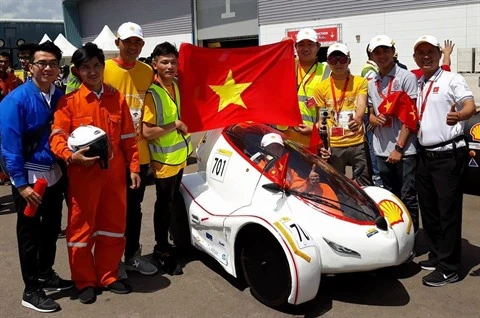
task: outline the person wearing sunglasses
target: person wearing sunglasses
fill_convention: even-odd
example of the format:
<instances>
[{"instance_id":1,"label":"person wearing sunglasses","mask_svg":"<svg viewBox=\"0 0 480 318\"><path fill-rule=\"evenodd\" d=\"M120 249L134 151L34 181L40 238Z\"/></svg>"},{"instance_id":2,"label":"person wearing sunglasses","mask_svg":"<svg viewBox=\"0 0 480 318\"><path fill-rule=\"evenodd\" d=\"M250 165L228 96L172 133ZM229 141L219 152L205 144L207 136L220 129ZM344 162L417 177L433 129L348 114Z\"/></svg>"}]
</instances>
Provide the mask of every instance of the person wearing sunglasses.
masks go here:
<instances>
[{"instance_id":1,"label":"person wearing sunglasses","mask_svg":"<svg viewBox=\"0 0 480 318\"><path fill-rule=\"evenodd\" d=\"M32 75L29 70L30 60L32 53L35 49L36 44L34 43L30 43L26 42L18 46L17 50L18 50L17 56L19 60L21 67L23 71L23 77L24 81L28 81L32 79Z\"/></svg>"},{"instance_id":2,"label":"person wearing sunglasses","mask_svg":"<svg viewBox=\"0 0 480 318\"><path fill-rule=\"evenodd\" d=\"M330 77L322 81L314 90L314 98L320 113L327 113L327 124L330 143L328 149L321 148L320 153L323 158L330 158L330 163L338 172L345 174L347 165L351 165L354 171L353 180L363 186L371 185L371 178L367 163L365 147L365 136L363 122L363 118L366 109L368 81L362 77L350 75L349 66L351 61L348 47L342 43L335 43L328 48L327 55L327 63L331 70ZM318 123L319 128L322 124L321 119Z\"/></svg>"},{"instance_id":3,"label":"person wearing sunglasses","mask_svg":"<svg viewBox=\"0 0 480 318\"><path fill-rule=\"evenodd\" d=\"M308 28L303 28L296 34L295 49L298 56L295 65L295 69L297 77L297 88L298 102L303 121L299 126L295 127L282 126L278 125L274 126L277 130L283 131L289 138L302 144L308 147L310 143L310 138L313 126L317 120L317 113L315 107L309 102L312 98L314 89L321 81L329 76L330 70L326 64L318 62L317 55L321 45L318 41L318 36L315 30Z\"/></svg>"}]
</instances>

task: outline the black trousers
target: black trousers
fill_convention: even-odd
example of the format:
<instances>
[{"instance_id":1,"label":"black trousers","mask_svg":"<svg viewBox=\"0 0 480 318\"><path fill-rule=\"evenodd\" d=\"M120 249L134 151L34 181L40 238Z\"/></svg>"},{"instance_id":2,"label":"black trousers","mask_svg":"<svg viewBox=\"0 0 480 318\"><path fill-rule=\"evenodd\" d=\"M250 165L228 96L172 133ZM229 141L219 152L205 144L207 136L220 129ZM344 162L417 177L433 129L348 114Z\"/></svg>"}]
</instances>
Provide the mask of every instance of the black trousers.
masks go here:
<instances>
[{"instance_id":1,"label":"black trousers","mask_svg":"<svg viewBox=\"0 0 480 318\"><path fill-rule=\"evenodd\" d=\"M140 239L142 218L141 205L142 201L143 201L146 188L146 183L149 165L147 164L140 165L140 173L141 183L139 188L135 189L130 189L131 182L129 169L127 169L127 198L126 229L125 233L126 243L124 256L126 261L131 258L140 247Z\"/></svg>"},{"instance_id":2,"label":"black trousers","mask_svg":"<svg viewBox=\"0 0 480 318\"><path fill-rule=\"evenodd\" d=\"M416 177L416 182L423 227L428 238L430 253L429 258L438 260L438 268L443 271L458 271L461 255L461 238L463 195L461 185L461 180L464 173L468 154L466 148L460 148L455 151L437 152L429 152L422 150L420 154Z\"/></svg>"},{"instance_id":3,"label":"black trousers","mask_svg":"<svg viewBox=\"0 0 480 318\"><path fill-rule=\"evenodd\" d=\"M23 213L27 205L27 201L22 197L17 189L12 186L12 194L17 212L17 228L16 228L21 271L25 286L27 292L40 288L37 275L51 271L54 264L56 252L56 242L61 229L61 224L62 206L64 185L62 179L54 185L46 189L42 199L42 203L38 208L34 217L26 217Z\"/></svg>"},{"instance_id":4,"label":"black trousers","mask_svg":"<svg viewBox=\"0 0 480 318\"><path fill-rule=\"evenodd\" d=\"M165 252L169 250L168 236L168 232L170 228L171 221L177 218L177 205L181 196L179 190L183 174L183 168L177 175L166 178L155 178L156 194L156 200L154 208L154 225L155 239L157 243L156 250L161 252Z\"/></svg>"}]
</instances>

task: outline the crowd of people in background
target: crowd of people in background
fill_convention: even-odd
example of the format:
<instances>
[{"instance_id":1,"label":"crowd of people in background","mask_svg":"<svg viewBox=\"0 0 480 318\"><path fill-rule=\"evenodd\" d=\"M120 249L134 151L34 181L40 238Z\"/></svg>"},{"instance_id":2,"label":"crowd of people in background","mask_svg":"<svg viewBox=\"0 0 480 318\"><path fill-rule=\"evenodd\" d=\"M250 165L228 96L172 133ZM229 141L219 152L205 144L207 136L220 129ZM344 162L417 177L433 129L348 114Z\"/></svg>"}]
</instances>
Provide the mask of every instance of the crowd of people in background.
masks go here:
<instances>
[{"instance_id":1,"label":"crowd of people in background","mask_svg":"<svg viewBox=\"0 0 480 318\"><path fill-rule=\"evenodd\" d=\"M95 44L87 43L74 53L71 65L60 66L61 52L51 41L19 47L18 54L24 74L25 84L9 70L12 58L8 53L0 52L0 140L6 180L10 180L18 216L17 235L22 275L25 286L21 305L42 312L53 312L60 307L45 291L77 288L79 301L86 304L95 302L97 287L121 294L128 294L133 288L125 282L127 271L136 271L144 275L156 275L159 266L143 256L140 241L142 218L141 208L149 169L153 172L157 197L154 207L155 244L153 257L170 276L184 273L178 263L178 249L168 241L169 230L178 204L182 204L179 188L186 162L192 151L188 128L180 119L180 94L176 79L179 53L173 44L165 42L156 46L150 57L138 60L144 44L143 31L139 25L128 21L119 27L115 42L120 51L118 57L108 60ZM377 185L385 188L400 198L409 210L416 233L420 224L419 205L424 230L429 240L430 257L419 266L432 272L422 278L426 286L440 286L457 281L460 256L462 197L460 182L467 160L463 129L464 122L475 114L473 95L462 76L450 71L450 58L454 45L449 39L442 48L435 36L421 36L412 47L413 57L419 68L410 72L398 60L395 43L387 34L372 37L366 49L368 59L360 75L351 74L349 67L352 57L346 44L334 43L328 49L326 62L318 61L317 55L321 45L314 30L307 28L299 31L295 40L298 105L303 121L296 127L274 126L287 137L309 147L311 134L323 129L328 133L329 143L322 146L318 154L344 175L348 166L352 166L354 181L361 186ZM82 127L92 127L108 139L102 151L108 151L108 170L98 164L102 156L86 148L74 152L68 144L71 133ZM72 281L60 278L53 269L60 226L63 199L67 202L68 210L66 238ZM382 112L384 103L396 92L407 94L417 113L415 130L397 117ZM43 196L34 189L38 179L47 180L48 186ZM39 207L34 216L25 216L26 207Z\"/></svg>"}]
</instances>

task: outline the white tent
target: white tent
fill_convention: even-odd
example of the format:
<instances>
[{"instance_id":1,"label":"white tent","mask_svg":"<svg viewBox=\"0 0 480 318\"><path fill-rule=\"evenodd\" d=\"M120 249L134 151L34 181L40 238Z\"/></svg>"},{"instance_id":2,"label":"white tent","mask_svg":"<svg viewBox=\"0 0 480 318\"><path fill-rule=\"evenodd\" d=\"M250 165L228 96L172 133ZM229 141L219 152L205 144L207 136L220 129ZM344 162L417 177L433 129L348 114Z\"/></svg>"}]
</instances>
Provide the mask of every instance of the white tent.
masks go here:
<instances>
[{"instance_id":1,"label":"white tent","mask_svg":"<svg viewBox=\"0 0 480 318\"><path fill-rule=\"evenodd\" d=\"M66 58L70 58L77 49L75 46L74 46L60 33L54 41L54 44L60 48L62 52L62 56Z\"/></svg>"},{"instance_id":2,"label":"white tent","mask_svg":"<svg viewBox=\"0 0 480 318\"><path fill-rule=\"evenodd\" d=\"M39 44L41 44L47 41L52 41L47 34L44 34L44 35L40 41Z\"/></svg>"},{"instance_id":3,"label":"white tent","mask_svg":"<svg viewBox=\"0 0 480 318\"><path fill-rule=\"evenodd\" d=\"M116 37L109 27L105 25L101 32L93 42L95 44L104 51L105 57L114 56L119 52L117 45L116 47L115 42Z\"/></svg>"}]
</instances>

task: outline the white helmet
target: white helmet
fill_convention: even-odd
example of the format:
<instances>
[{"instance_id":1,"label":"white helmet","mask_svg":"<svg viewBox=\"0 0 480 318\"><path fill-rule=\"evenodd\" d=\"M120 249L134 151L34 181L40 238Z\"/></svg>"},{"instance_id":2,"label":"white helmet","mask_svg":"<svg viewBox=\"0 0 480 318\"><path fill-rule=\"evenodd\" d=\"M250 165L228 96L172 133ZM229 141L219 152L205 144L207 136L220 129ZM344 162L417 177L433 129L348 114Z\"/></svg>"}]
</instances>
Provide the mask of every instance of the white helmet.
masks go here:
<instances>
[{"instance_id":1,"label":"white helmet","mask_svg":"<svg viewBox=\"0 0 480 318\"><path fill-rule=\"evenodd\" d=\"M69 149L75 152L82 148L89 147L90 149L84 153L85 157L93 157L98 156L100 157L99 164L102 169L108 169L108 162L111 158L111 150L110 143L106 134L106 132L99 128L91 125L83 125L74 130L69 137L67 142Z\"/></svg>"}]
</instances>

